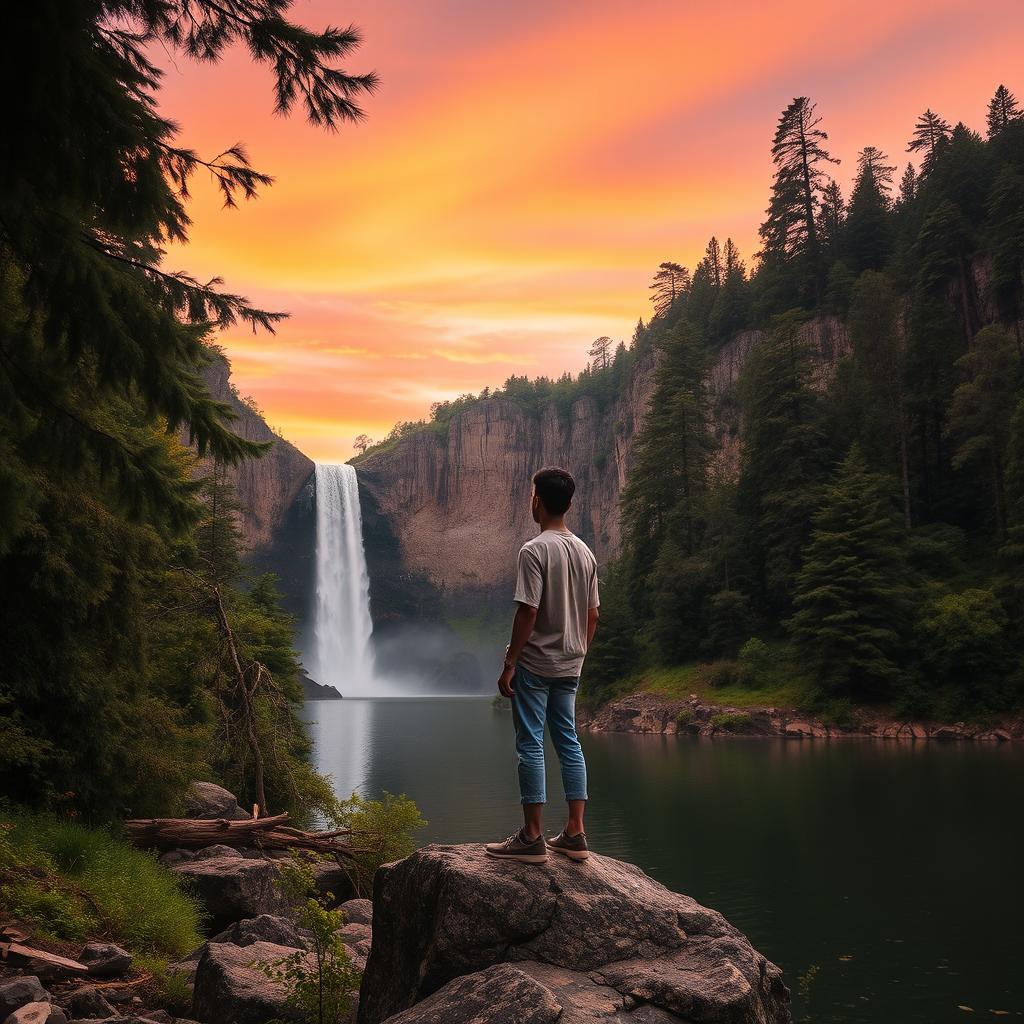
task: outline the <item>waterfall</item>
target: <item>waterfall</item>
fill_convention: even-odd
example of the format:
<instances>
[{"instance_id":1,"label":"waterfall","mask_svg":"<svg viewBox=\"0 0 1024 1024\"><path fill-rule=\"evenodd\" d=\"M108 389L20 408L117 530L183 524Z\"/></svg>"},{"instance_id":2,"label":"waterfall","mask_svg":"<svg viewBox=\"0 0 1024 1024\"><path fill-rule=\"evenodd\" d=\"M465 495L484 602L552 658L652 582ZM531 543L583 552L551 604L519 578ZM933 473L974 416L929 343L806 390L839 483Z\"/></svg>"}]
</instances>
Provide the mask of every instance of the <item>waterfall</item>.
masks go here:
<instances>
[{"instance_id":1,"label":"waterfall","mask_svg":"<svg viewBox=\"0 0 1024 1024\"><path fill-rule=\"evenodd\" d=\"M374 674L373 655L370 641L373 627L369 603L369 583L362 537L362 528L356 471L351 465L315 465L316 501L316 604L314 633L318 681L335 687L345 696L371 694Z\"/></svg>"}]
</instances>

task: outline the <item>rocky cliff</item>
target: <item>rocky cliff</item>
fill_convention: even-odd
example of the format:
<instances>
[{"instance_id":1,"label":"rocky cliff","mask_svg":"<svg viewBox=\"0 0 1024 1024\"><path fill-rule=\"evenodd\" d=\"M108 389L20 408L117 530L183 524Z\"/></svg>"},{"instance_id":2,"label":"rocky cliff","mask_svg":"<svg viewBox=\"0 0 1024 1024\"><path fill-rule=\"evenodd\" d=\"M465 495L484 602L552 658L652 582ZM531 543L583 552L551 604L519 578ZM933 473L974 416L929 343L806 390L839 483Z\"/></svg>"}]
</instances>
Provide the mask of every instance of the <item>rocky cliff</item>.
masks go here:
<instances>
[{"instance_id":1,"label":"rocky cliff","mask_svg":"<svg viewBox=\"0 0 1024 1024\"><path fill-rule=\"evenodd\" d=\"M247 440L272 442L272 447L262 458L245 460L238 466L228 468L227 475L234 488L241 507L240 525L246 547L252 552L271 545L279 537L289 512L305 486L310 483L315 468L313 462L288 441L273 432L259 413L239 398L230 381L230 364L224 357L217 357L203 374L212 395L230 406L238 417L231 425L234 432Z\"/></svg>"},{"instance_id":2,"label":"rocky cliff","mask_svg":"<svg viewBox=\"0 0 1024 1024\"><path fill-rule=\"evenodd\" d=\"M583 865L553 855L542 865L493 860L478 846L430 846L379 870L373 884L373 938L360 993L359 1024L621 1024L671 1024L676 1021L741 1024L787 1024L791 1021L790 1000L780 969L755 950L745 937L718 913L666 889L632 865L595 854Z\"/></svg>"},{"instance_id":3,"label":"rocky cliff","mask_svg":"<svg viewBox=\"0 0 1024 1024\"><path fill-rule=\"evenodd\" d=\"M504 397L481 400L453 418L446 436L427 429L410 435L388 448L371 454L357 464L361 482L398 537L406 569L424 573L435 584L450 593L488 591L507 586L518 547L536 531L529 512L530 477L541 465L563 465L577 477L578 495L569 518L571 527L592 546L601 564L617 555L621 539L619 499L633 461L634 444L654 388L656 353L652 350L639 359L621 396L602 410L592 398L580 398L565 417L551 404L534 415ZM731 472L737 467L741 424L735 386L748 355L764 334L745 330L719 350L709 375L716 438L722 460ZM805 332L815 358L816 378L824 384L839 358L850 350L846 327L835 318L821 317L806 324Z\"/></svg>"},{"instance_id":4,"label":"rocky cliff","mask_svg":"<svg viewBox=\"0 0 1024 1024\"><path fill-rule=\"evenodd\" d=\"M633 440L641 424L653 386L654 355L639 362L624 395L602 411L590 396L577 400L566 418L551 404L535 416L503 396L482 400L453 418L446 438L430 430L419 431L358 463L359 478L395 527L407 568L425 572L434 583L448 590L491 587L505 581L519 546L535 531L528 507L532 472L544 465L563 465L575 474L579 490L571 517L573 528L592 545L602 562L612 556L620 545L618 503L632 460Z\"/></svg>"}]
</instances>

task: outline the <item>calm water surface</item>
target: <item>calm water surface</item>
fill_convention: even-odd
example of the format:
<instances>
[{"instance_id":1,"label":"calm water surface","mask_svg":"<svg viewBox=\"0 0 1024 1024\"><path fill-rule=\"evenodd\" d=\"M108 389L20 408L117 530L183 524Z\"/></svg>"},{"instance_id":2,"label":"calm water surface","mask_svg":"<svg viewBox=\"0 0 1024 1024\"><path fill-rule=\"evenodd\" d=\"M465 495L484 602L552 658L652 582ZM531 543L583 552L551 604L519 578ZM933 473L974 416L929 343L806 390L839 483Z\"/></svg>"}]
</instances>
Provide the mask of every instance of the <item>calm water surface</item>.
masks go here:
<instances>
[{"instance_id":1,"label":"calm water surface","mask_svg":"<svg viewBox=\"0 0 1024 1024\"><path fill-rule=\"evenodd\" d=\"M891 1024L962 1022L1024 1017L1024 751L1008 745L909 743L853 739L828 742L585 734L582 738L591 779L587 834L595 851L634 862L665 885L719 910L787 973L797 1021ZM320 701L306 706L320 768L333 776L337 792L378 796L385 790L414 797L428 823L422 842L478 842L503 838L519 824L511 717L480 698ZM549 751L549 828L560 828L561 790L553 754Z\"/></svg>"}]
</instances>

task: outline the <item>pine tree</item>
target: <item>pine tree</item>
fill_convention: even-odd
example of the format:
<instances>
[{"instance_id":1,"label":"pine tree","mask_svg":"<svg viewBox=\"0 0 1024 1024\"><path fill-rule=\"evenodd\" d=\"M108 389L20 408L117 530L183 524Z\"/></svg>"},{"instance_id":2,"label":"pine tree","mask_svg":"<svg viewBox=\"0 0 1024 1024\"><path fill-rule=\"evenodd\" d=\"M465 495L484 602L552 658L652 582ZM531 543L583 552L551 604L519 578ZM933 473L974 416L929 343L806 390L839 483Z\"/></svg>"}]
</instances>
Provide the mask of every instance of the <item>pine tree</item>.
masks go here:
<instances>
[{"instance_id":1,"label":"pine tree","mask_svg":"<svg viewBox=\"0 0 1024 1024\"><path fill-rule=\"evenodd\" d=\"M709 241L706 248L703 263L707 268L710 281L716 289L722 287L725 269L723 265L721 251L717 238L713 236Z\"/></svg>"},{"instance_id":2,"label":"pine tree","mask_svg":"<svg viewBox=\"0 0 1024 1024\"><path fill-rule=\"evenodd\" d=\"M850 202L846 223L847 257L854 272L881 269L889 259L892 247L890 214L891 206L890 194L895 167L886 164L887 156L875 147L866 147L859 156L859 167Z\"/></svg>"},{"instance_id":3,"label":"pine tree","mask_svg":"<svg viewBox=\"0 0 1024 1024\"><path fill-rule=\"evenodd\" d=\"M822 417L821 396L810 387L810 353L802 331L803 316L792 312L778 316L768 337L752 351L741 377L740 389L745 425L742 447L739 488L740 510L749 525L750 558L758 574L762 605L774 612L787 611L802 550L810 531L810 517L825 476L828 455Z\"/></svg>"},{"instance_id":4,"label":"pine tree","mask_svg":"<svg viewBox=\"0 0 1024 1024\"><path fill-rule=\"evenodd\" d=\"M822 250L825 261L830 264L841 257L843 252L843 230L846 220L846 214L840 186L833 178L823 192L818 218L818 227Z\"/></svg>"},{"instance_id":5,"label":"pine tree","mask_svg":"<svg viewBox=\"0 0 1024 1024\"><path fill-rule=\"evenodd\" d=\"M614 343L610 337L603 336L596 339L591 345L588 353L595 369L603 370L608 368L610 361L610 354Z\"/></svg>"},{"instance_id":6,"label":"pine tree","mask_svg":"<svg viewBox=\"0 0 1024 1024\"><path fill-rule=\"evenodd\" d=\"M939 155L949 141L951 133L951 125L928 108L921 116L915 126L914 134L907 147L907 152L915 153L920 152L924 154L921 166L921 175L927 175L932 170Z\"/></svg>"},{"instance_id":7,"label":"pine tree","mask_svg":"<svg viewBox=\"0 0 1024 1024\"><path fill-rule=\"evenodd\" d=\"M813 300L817 303L824 285L824 270L816 220L816 211L825 188L825 175L821 164L840 162L823 147L829 136L820 126L821 118L816 116L815 105L806 97L797 97L780 116L773 143L772 156L776 169L767 217L760 230L763 245L762 256L770 256L780 262L798 264L798 271L807 274L812 284Z\"/></svg>"},{"instance_id":8,"label":"pine tree","mask_svg":"<svg viewBox=\"0 0 1024 1024\"><path fill-rule=\"evenodd\" d=\"M638 652L637 637L637 624L631 610L623 567L620 562L607 566L601 574L601 622L592 647L587 656L584 671L584 685L580 696L589 705L595 705L614 694L616 685L633 673L636 669Z\"/></svg>"},{"instance_id":9,"label":"pine tree","mask_svg":"<svg viewBox=\"0 0 1024 1024\"><path fill-rule=\"evenodd\" d=\"M897 201L899 206L904 207L911 203L917 195L917 177L912 163L908 162L901 178L900 185L899 196Z\"/></svg>"},{"instance_id":10,"label":"pine tree","mask_svg":"<svg viewBox=\"0 0 1024 1024\"><path fill-rule=\"evenodd\" d=\"M1005 485L1005 468L1011 425L1021 374L1021 361L1014 341L1001 327L989 326L981 330L975 338L973 349L958 359L957 366L968 378L956 388L950 408L948 430L957 443L953 456L953 466L957 469L979 460L986 467L990 483L994 531L999 542L1005 538L1007 521Z\"/></svg>"},{"instance_id":11,"label":"pine tree","mask_svg":"<svg viewBox=\"0 0 1024 1024\"><path fill-rule=\"evenodd\" d=\"M968 265L968 258L973 249L973 240L969 226L960 209L948 199L935 206L922 225L917 244L918 260L917 285L922 294L934 296L942 294L951 279L957 282L962 324L968 347L976 330L976 318L973 285Z\"/></svg>"},{"instance_id":12,"label":"pine tree","mask_svg":"<svg viewBox=\"0 0 1024 1024\"><path fill-rule=\"evenodd\" d=\"M660 264L650 288L654 292L650 299L654 304L656 317L665 315L688 290L690 282L688 269L675 262L666 261Z\"/></svg>"},{"instance_id":13,"label":"pine tree","mask_svg":"<svg viewBox=\"0 0 1024 1024\"><path fill-rule=\"evenodd\" d=\"M905 381L905 340L903 336L900 298L887 276L876 272L865 272L855 284L849 312L849 323L856 388L856 414L862 449L896 471L900 483L904 525L909 530L912 524L909 446L909 426L906 408Z\"/></svg>"},{"instance_id":14,"label":"pine tree","mask_svg":"<svg viewBox=\"0 0 1024 1024\"><path fill-rule=\"evenodd\" d=\"M716 295L714 306L711 313L710 326L711 337L718 342L727 341L748 322L748 284L745 265L734 242L729 237L724 247L722 259L722 285Z\"/></svg>"},{"instance_id":15,"label":"pine tree","mask_svg":"<svg viewBox=\"0 0 1024 1024\"><path fill-rule=\"evenodd\" d=\"M988 207L989 213L986 232L992 259L992 286L1003 315L1013 322L1019 348L1024 354L1024 340L1021 336L1020 318L1024 310L1024 176L1012 167L1004 166L994 184L989 196Z\"/></svg>"},{"instance_id":16,"label":"pine tree","mask_svg":"<svg viewBox=\"0 0 1024 1024\"><path fill-rule=\"evenodd\" d=\"M644 584L668 535L688 557L696 552L700 540L709 446L706 382L706 355L698 331L688 320L681 320L666 340L649 409L636 443L636 461L622 499L631 592L638 610L648 607L651 599L644 593Z\"/></svg>"},{"instance_id":17,"label":"pine tree","mask_svg":"<svg viewBox=\"0 0 1024 1024\"><path fill-rule=\"evenodd\" d=\"M1019 120L1022 116L1022 112L1016 98L1004 85L1000 84L989 104L987 116L987 135L990 140L998 135L1011 121Z\"/></svg>"},{"instance_id":18,"label":"pine tree","mask_svg":"<svg viewBox=\"0 0 1024 1024\"><path fill-rule=\"evenodd\" d=\"M854 446L844 459L813 517L813 533L795 582L794 613L786 625L801 661L822 688L833 695L863 699L891 698L901 682L901 664L906 662L902 624L906 621L909 604L901 529L886 479L870 472L858 447Z\"/></svg>"}]
</instances>

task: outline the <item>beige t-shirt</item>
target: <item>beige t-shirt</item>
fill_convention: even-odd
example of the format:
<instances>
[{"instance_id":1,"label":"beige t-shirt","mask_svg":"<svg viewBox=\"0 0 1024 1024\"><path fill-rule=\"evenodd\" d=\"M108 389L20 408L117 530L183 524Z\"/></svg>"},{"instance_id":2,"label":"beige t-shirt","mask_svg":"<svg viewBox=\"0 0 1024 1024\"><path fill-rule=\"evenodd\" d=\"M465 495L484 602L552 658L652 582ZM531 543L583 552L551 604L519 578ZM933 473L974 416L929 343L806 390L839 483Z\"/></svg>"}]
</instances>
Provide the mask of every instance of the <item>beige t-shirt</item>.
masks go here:
<instances>
[{"instance_id":1,"label":"beige t-shirt","mask_svg":"<svg viewBox=\"0 0 1024 1024\"><path fill-rule=\"evenodd\" d=\"M568 530L546 530L524 544L519 553L514 600L537 608L539 612L531 635L518 660L525 668L539 676L562 678L579 677L586 652L588 610L599 606L597 567L595 555L582 540Z\"/></svg>"}]
</instances>

